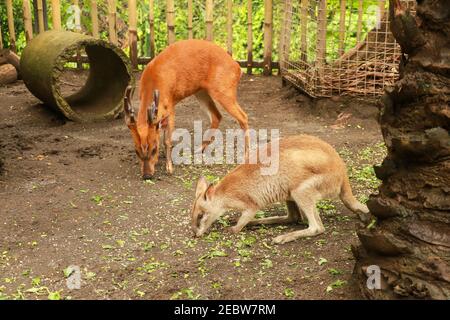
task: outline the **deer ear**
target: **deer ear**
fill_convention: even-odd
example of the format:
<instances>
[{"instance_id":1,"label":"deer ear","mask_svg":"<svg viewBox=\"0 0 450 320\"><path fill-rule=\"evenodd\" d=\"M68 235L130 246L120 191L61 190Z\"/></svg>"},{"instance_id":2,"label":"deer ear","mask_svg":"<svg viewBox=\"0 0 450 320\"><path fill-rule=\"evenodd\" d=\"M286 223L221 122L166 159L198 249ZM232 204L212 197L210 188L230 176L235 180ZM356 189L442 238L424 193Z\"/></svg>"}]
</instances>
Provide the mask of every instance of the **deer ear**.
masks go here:
<instances>
[{"instance_id":1,"label":"deer ear","mask_svg":"<svg viewBox=\"0 0 450 320\"><path fill-rule=\"evenodd\" d=\"M153 101L148 112L148 119L149 123L153 123L157 120L159 101L159 89L158 91L157 89L153 91Z\"/></svg>"},{"instance_id":2,"label":"deer ear","mask_svg":"<svg viewBox=\"0 0 450 320\"><path fill-rule=\"evenodd\" d=\"M213 184L210 184L207 188L207 189L204 196L207 201L211 200L215 192L215 188Z\"/></svg>"},{"instance_id":3,"label":"deer ear","mask_svg":"<svg viewBox=\"0 0 450 320\"><path fill-rule=\"evenodd\" d=\"M132 97L134 92L134 88L132 86L128 86L125 91L124 100L124 105L125 121L128 127L135 124L135 115L134 110L132 106Z\"/></svg>"},{"instance_id":4,"label":"deer ear","mask_svg":"<svg viewBox=\"0 0 450 320\"><path fill-rule=\"evenodd\" d=\"M196 190L196 195L195 193L196 198L203 194L207 191L209 185L206 179L202 176L203 177L200 177L197 183Z\"/></svg>"}]
</instances>

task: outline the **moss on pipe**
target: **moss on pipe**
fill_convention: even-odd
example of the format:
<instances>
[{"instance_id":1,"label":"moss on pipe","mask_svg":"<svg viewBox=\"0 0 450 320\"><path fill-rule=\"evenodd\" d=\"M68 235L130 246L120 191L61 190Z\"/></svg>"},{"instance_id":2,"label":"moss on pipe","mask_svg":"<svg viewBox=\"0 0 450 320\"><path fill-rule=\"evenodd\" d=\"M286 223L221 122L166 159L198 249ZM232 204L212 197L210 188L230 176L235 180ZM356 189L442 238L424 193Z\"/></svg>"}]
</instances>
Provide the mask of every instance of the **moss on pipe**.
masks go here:
<instances>
[{"instance_id":1,"label":"moss on pipe","mask_svg":"<svg viewBox=\"0 0 450 320\"><path fill-rule=\"evenodd\" d=\"M130 83L134 84L134 79L128 57L117 47L104 41L86 35L64 31L47 31L34 38L24 49L20 62L22 78L29 91L46 104L62 113L69 119L82 122L111 119L117 117L123 108L123 96L126 88ZM76 93L66 98L62 97L58 81L64 70L64 66L76 51L84 49L88 57L90 66L88 79L83 87Z\"/></svg>"}]
</instances>

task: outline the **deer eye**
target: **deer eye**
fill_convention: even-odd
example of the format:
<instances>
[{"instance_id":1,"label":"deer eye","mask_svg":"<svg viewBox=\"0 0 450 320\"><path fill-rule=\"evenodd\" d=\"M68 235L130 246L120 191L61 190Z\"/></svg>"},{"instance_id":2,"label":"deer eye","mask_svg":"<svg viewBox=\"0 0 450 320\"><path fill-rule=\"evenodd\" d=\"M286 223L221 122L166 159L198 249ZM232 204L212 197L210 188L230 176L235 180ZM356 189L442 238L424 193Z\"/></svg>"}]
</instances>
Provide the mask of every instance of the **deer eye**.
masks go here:
<instances>
[{"instance_id":1,"label":"deer eye","mask_svg":"<svg viewBox=\"0 0 450 320\"><path fill-rule=\"evenodd\" d=\"M203 211L199 213L197 217L197 227L200 227L200 223L204 215L204 212Z\"/></svg>"},{"instance_id":2,"label":"deer eye","mask_svg":"<svg viewBox=\"0 0 450 320\"><path fill-rule=\"evenodd\" d=\"M151 155L154 156L155 155L157 151L157 147L154 147L152 150Z\"/></svg>"}]
</instances>

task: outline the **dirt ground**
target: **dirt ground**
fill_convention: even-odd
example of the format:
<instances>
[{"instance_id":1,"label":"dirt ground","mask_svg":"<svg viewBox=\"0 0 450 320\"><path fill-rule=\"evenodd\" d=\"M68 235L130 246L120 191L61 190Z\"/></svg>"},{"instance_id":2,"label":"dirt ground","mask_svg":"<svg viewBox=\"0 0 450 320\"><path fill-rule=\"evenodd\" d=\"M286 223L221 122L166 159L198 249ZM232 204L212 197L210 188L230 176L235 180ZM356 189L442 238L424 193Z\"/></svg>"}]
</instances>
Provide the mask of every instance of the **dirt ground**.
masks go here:
<instances>
[{"instance_id":1,"label":"dirt ground","mask_svg":"<svg viewBox=\"0 0 450 320\"><path fill-rule=\"evenodd\" d=\"M281 245L272 245L271 238L291 230L306 227L301 225L257 227L244 229L238 236L226 231L236 215L232 213L214 225L210 233L202 238L195 239L189 227L189 213L197 178L203 174L210 180L217 180L233 167L229 165L176 166L173 176L166 175L163 155L158 165L157 180L142 182L131 138L123 119L102 123L83 124L66 121L57 114L49 110L27 91L21 81L0 89L0 157L2 165L0 181L0 299L344 299L361 299L351 277L354 261L349 247L358 241L355 231L359 223L356 217L338 201L324 201L318 205L327 232L321 235ZM347 163L355 195L364 202L378 184L371 166L380 162L386 152L376 120L377 110L375 104L367 99L348 98L311 100L290 87L282 87L280 77L244 76L239 87L239 101L247 113L253 128L279 128L282 135L305 133L320 137L334 146ZM203 119L205 128L209 123L194 98L188 98L177 106L176 126L193 130L193 120ZM82 278L81 289L70 290L66 285L69 265L80 266ZM225 111L220 129L239 127ZM259 215L285 214L284 207L279 203ZM72 73L66 83L80 83L82 77Z\"/></svg>"}]
</instances>

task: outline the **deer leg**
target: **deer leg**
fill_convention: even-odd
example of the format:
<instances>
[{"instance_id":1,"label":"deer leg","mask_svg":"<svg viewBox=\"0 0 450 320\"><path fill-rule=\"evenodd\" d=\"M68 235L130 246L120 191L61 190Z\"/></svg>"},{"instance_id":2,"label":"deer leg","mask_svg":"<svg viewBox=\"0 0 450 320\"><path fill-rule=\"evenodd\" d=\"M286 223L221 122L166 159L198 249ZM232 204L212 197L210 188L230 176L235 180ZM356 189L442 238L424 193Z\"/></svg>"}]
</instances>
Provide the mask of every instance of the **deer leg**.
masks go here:
<instances>
[{"instance_id":1,"label":"deer leg","mask_svg":"<svg viewBox=\"0 0 450 320\"><path fill-rule=\"evenodd\" d=\"M212 98L220 104L239 124L241 128L244 132L245 142L245 159L247 163L249 156L249 151L250 139L248 121L248 117L246 113L242 109L238 103L236 97L236 93L226 93L216 90L210 90L208 92L211 98Z\"/></svg>"},{"instance_id":2,"label":"deer leg","mask_svg":"<svg viewBox=\"0 0 450 320\"><path fill-rule=\"evenodd\" d=\"M253 219L256 214L256 210L252 209L248 209L244 211L243 211L236 225L230 229L234 233L239 233L242 229L244 227Z\"/></svg>"},{"instance_id":3,"label":"deer leg","mask_svg":"<svg viewBox=\"0 0 450 320\"><path fill-rule=\"evenodd\" d=\"M174 128L175 122L174 115L169 115L168 119L168 123L167 126L164 131L164 139L166 155L166 169L167 173L172 174L174 169L173 170L172 153L172 135Z\"/></svg>"},{"instance_id":4,"label":"deer leg","mask_svg":"<svg viewBox=\"0 0 450 320\"><path fill-rule=\"evenodd\" d=\"M202 108L207 114L210 120L210 129L218 129L222 116L213 100L206 91L202 90L195 94ZM208 145L212 142L212 137L207 137L202 143L202 153Z\"/></svg>"},{"instance_id":5,"label":"deer leg","mask_svg":"<svg viewBox=\"0 0 450 320\"><path fill-rule=\"evenodd\" d=\"M286 201L287 207L288 215L284 216L278 216L263 218L255 219L249 222L248 225L251 226L265 224L263 225L272 224L286 224L298 222L300 218L301 214L301 212L294 201Z\"/></svg>"},{"instance_id":6,"label":"deer leg","mask_svg":"<svg viewBox=\"0 0 450 320\"><path fill-rule=\"evenodd\" d=\"M308 228L303 230L296 231L275 237L273 240L274 243L281 244L296 240L297 239L303 237L308 237L317 235L323 233L325 229L320 218L315 205L317 200L320 199L320 194L311 189L304 191L301 187L291 193L292 198L293 198L298 206L302 210L305 215L308 222Z\"/></svg>"}]
</instances>

